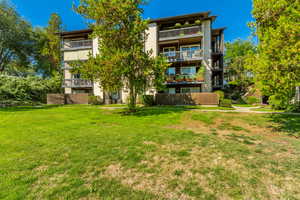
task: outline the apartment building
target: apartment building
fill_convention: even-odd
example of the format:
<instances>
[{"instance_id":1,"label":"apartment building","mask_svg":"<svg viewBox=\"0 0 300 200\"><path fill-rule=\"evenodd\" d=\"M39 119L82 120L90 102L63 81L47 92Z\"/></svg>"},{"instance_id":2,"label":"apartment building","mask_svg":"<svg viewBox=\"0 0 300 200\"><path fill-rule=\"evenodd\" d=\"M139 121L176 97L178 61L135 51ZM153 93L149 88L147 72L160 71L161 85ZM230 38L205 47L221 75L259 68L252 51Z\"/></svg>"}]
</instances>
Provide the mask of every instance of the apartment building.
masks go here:
<instances>
[{"instance_id":1,"label":"apartment building","mask_svg":"<svg viewBox=\"0 0 300 200\"><path fill-rule=\"evenodd\" d=\"M162 93L176 94L177 93L188 93L211 92L223 87L224 70L223 67L224 41L224 28L213 29L212 25L217 16L211 16L209 11L184 15L151 20L147 32L148 38L145 45L145 50L152 50L153 56L164 55L171 65L166 72L167 78L165 91L156 91L153 89L148 91L149 94ZM94 83L88 80L83 80L79 74L71 74L68 62L76 60L87 60L89 54L94 55L98 54L98 43L97 39L89 40L89 36L92 32L91 29L84 30L65 32L61 33L62 43L63 58L64 76L65 78L63 86L66 94L77 93L92 93L105 99L110 98L111 102L125 103L128 96L128 92L125 88L115 94L107 95L98 83Z\"/></svg>"}]
</instances>

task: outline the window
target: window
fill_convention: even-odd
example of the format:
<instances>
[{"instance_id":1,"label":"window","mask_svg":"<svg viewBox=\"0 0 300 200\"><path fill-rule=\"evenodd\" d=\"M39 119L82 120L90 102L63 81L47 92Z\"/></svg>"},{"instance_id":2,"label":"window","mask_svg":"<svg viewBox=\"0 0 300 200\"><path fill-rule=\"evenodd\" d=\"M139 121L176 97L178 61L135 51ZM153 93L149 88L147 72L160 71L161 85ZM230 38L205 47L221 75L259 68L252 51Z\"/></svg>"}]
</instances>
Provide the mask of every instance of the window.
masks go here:
<instances>
[{"instance_id":1,"label":"window","mask_svg":"<svg viewBox=\"0 0 300 200\"><path fill-rule=\"evenodd\" d=\"M198 45L191 45L185 46L181 46L181 51L187 51L192 52L201 50L200 49L200 45L196 44Z\"/></svg>"},{"instance_id":2,"label":"window","mask_svg":"<svg viewBox=\"0 0 300 200\"><path fill-rule=\"evenodd\" d=\"M181 93L200 93L201 92L201 88L199 87L182 87L181 89Z\"/></svg>"},{"instance_id":3,"label":"window","mask_svg":"<svg viewBox=\"0 0 300 200\"><path fill-rule=\"evenodd\" d=\"M181 74L184 75L195 75L196 73L196 67L194 66L190 66L192 67L182 67L181 70Z\"/></svg>"},{"instance_id":4,"label":"window","mask_svg":"<svg viewBox=\"0 0 300 200\"><path fill-rule=\"evenodd\" d=\"M163 52L165 56L171 57L175 57L176 55L176 51L175 47L165 47L164 49L163 47Z\"/></svg>"},{"instance_id":5,"label":"window","mask_svg":"<svg viewBox=\"0 0 300 200\"><path fill-rule=\"evenodd\" d=\"M174 88L169 88L168 90L168 94L176 94L176 89Z\"/></svg>"},{"instance_id":6,"label":"window","mask_svg":"<svg viewBox=\"0 0 300 200\"><path fill-rule=\"evenodd\" d=\"M168 68L167 71L167 75L175 75L176 73L175 67L170 67L172 68Z\"/></svg>"}]
</instances>

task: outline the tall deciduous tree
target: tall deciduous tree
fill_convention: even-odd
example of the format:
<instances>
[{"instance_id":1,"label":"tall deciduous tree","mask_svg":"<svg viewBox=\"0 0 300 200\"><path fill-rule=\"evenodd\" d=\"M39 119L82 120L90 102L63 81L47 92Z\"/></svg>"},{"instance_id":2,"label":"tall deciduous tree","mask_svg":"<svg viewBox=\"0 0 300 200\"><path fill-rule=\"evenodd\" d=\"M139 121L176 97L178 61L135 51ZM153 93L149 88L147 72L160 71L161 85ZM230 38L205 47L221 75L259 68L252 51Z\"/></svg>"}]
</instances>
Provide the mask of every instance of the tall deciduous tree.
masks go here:
<instances>
[{"instance_id":1,"label":"tall deciduous tree","mask_svg":"<svg viewBox=\"0 0 300 200\"><path fill-rule=\"evenodd\" d=\"M31 60L30 60L33 53L33 41L31 25L21 18L12 6L5 1L0 1L0 74L6 70L11 66L19 66L28 67L30 64Z\"/></svg>"},{"instance_id":2,"label":"tall deciduous tree","mask_svg":"<svg viewBox=\"0 0 300 200\"><path fill-rule=\"evenodd\" d=\"M229 85L230 85L235 88L236 94L237 95L241 96L245 94L249 86L253 84L253 73L247 67L248 59L256 53L256 47L252 42L248 40L244 41L244 40L239 39L233 42L228 42L225 44L226 48L225 61L227 69L227 74L229 81Z\"/></svg>"},{"instance_id":3,"label":"tall deciduous tree","mask_svg":"<svg viewBox=\"0 0 300 200\"><path fill-rule=\"evenodd\" d=\"M118 91L123 87L129 88L129 96L128 103L130 111L135 111L136 107L137 96L144 93L147 88L152 86L156 87L161 86L167 65L164 59L151 57L152 51L145 51L145 43L147 36L145 33L148 27L148 21L142 19L143 9L140 7L146 2L143 0L80 0L80 4L75 10L86 18L95 21L89 25L93 30L93 38L99 38L99 53L95 58L91 56L92 62L86 62L89 68L89 72L94 72L94 80L98 81L104 89L111 92Z\"/></svg>"},{"instance_id":4,"label":"tall deciduous tree","mask_svg":"<svg viewBox=\"0 0 300 200\"><path fill-rule=\"evenodd\" d=\"M253 14L256 20L256 31L259 41L258 54L254 59L252 63L252 69L255 71L257 79L261 84L264 93L271 96L270 101L272 104L278 108L287 108L290 104L292 99L294 98L296 86L300 84L300 44L300 0L253 0L254 6Z\"/></svg>"}]
</instances>

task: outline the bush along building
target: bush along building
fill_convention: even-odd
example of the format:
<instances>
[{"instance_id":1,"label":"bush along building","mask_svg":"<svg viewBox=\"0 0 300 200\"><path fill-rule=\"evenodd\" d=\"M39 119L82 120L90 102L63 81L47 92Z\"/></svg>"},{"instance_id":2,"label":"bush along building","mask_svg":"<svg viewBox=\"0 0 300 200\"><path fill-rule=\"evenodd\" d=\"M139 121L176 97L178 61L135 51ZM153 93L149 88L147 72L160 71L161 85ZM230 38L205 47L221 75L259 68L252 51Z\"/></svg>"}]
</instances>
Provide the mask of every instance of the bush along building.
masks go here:
<instances>
[{"instance_id":1,"label":"bush along building","mask_svg":"<svg viewBox=\"0 0 300 200\"><path fill-rule=\"evenodd\" d=\"M222 88L224 75L223 63L224 43L224 28L213 29L212 25L217 16L211 16L209 11L191 14L150 20L148 31L147 29L148 38L145 44L145 49L153 51L153 56L162 55L166 57L170 65L166 72L167 78L165 91L156 91L154 88L146 93L155 95L156 93L179 94L202 93L208 93ZM61 33L63 57L64 79L63 86L66 94L91 93L104 99L107 95L100 85L89 80L85 80L81 78L80 74L71 74L69 62L80 60L87 60L89 54L95 55L99 53L98 46L98 39L91 40L89 36L92 32L92 29L82 30L66 32ZM125 103L128 96L128 91L124 89L110 96L113 103Z\"/></svg>"}]
</instances>

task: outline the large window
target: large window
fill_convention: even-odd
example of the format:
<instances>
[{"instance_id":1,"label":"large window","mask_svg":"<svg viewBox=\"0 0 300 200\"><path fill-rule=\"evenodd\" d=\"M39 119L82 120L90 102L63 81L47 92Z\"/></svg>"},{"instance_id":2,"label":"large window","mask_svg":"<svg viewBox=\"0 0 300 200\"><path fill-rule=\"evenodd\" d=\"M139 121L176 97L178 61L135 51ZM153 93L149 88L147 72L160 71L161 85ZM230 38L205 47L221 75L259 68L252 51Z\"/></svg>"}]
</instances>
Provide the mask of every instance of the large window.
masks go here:
<instances>
[{"instance_id":1,"label":"large window","mask_svg":"<svg viewBox=\"0 0 300 200\"><path fill-rule=\"evenodd\" d=\"M196 67L194 66L190 66L188 67L182 67L181 70L181 74L184 75L195 75L196 73Z\"/></svg>"},{"instance_id":2,"label":"large window","mask_svg":"<svg viewBox=\"0 0 300 200\"><path fill-rule=\"evenodd\" d=\"M201 92L201 88L199 87L182 87L181 89L181 93L200 93Z\"/></svg>"},{"instance_id":3,"label":"large window","mask_svg":"<svg viewBox=\"0 0 300 200\"><path fill-rule=\"evenodd\" d=\"M168 68L166 73L168 74L166 75L175 75L176 73L175 67L172 67Z\"/></svg>"},{"instance_id":4,"label":"large window","mask_svg":"<svg viewBox=\"0 0 300 200\"><path fill-rule=\"evenodd\" d=\"M176 89L174 88L168 88L168 94L176 94Z\"/></svg>"},{"instance_id":5,"label":"large window","mask_svg":"<svg viewBox=\"0 0 300 200\"><path fill-rule=\"evenodd\" d=\"M176 48L174 47L167 47L163 48L164 55L170 57L175 57L176 55Z\"/></svg>"}]
</instances>

